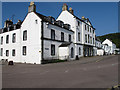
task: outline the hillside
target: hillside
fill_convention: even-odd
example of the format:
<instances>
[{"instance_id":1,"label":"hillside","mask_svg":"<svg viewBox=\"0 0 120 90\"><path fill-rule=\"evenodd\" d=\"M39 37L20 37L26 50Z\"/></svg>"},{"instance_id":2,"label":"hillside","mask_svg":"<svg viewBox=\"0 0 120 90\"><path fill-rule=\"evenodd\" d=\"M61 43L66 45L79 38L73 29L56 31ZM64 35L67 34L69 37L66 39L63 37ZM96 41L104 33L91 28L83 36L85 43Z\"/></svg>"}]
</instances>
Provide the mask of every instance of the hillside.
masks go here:
<instances>
[{"instance_id":1,"label":"hillside","mask_svg":"<svg viewBox=\"0 0 120 90\"><path fill-rule=\"evenodd\" d=\"M96 37L99 38L102 42L106 39L108 39L112 41L112 42L116 44L117 48L120 48L120 33L110 33L112 34L108 34L101 36Z\"/></svg>"}]
</instances>

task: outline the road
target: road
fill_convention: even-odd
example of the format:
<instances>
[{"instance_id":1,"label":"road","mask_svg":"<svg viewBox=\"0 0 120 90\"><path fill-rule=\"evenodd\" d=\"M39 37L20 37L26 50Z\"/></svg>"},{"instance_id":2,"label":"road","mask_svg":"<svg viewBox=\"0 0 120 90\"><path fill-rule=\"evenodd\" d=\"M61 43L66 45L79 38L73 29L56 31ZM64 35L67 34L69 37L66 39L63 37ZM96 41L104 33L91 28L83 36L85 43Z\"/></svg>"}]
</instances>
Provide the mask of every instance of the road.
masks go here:
<instances>
[{"instance_id":1,"label":"road","mask_svg":"<svg viewBox=\"0 0 120 90\"><path fill-rule=\"evenodd\" d=\"M90 57L82 58L79 60L66 62L50 64L39 65L25 64L15 64L14 66L2 65L3 78L2 83L3 81L3 88L109 88L115 85L118 85L118 56L116 55L112 55L110 56L102 56Z\"/></svg>"}]
</instances>

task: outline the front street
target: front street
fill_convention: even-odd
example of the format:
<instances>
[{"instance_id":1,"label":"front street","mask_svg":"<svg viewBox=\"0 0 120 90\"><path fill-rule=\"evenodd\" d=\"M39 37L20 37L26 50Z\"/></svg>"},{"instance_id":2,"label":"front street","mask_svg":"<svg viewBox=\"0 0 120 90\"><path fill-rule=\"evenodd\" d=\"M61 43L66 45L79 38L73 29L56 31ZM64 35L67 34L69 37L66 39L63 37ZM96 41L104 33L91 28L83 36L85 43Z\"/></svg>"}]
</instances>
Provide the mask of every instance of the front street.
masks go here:
<instances>
[{"instance_id":1,"label":"front street","mask_svg":"<svg viewBox=\"0 0 120 90\"><path fill-rule=\"evenodd\" d=\"M102 56L90 57L82 58L79 60L66 62L50 64L39 65L25 64L15 64L14 66L2 65L3 67L3 88L109 88L113 86L118 85L118 55L113 55L109 56Z\"/></svg>"}]
</instances>

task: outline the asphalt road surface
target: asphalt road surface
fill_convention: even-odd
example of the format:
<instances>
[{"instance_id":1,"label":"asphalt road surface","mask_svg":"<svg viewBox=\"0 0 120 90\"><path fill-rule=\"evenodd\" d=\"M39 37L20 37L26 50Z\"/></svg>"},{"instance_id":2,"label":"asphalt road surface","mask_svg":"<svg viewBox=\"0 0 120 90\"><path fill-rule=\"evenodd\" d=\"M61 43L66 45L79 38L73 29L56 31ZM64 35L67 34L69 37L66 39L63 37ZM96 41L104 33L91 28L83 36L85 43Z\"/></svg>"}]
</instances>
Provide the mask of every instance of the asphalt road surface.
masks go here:
<instances>
[{"instance_id":1,"label":"asphalt road surface","mask_svg":"<svg viewBox=\"0 0 120 90\"><path fill-rule=\"evenodd\" d=\"M3 88L109 88L115 85L118 85L118 55L112 55L110 56L102 56L90 57L82 58L79 60L66 62L50 64L41 65L23 64L15 64L14 66L2 65L3 78L2 83Z\"/></svg>"}]
</instances>

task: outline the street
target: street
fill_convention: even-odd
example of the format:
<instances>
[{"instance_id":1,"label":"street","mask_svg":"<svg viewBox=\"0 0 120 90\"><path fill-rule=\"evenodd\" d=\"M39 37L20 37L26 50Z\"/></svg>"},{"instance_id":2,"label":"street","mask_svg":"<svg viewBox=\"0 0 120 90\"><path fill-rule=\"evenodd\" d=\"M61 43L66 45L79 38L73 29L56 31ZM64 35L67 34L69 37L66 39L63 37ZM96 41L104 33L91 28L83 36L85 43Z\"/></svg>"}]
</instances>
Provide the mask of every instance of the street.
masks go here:
<instances>
[{"instance_id":1,"label":"street","mask_svg":"<svg viewBox=\"0 0 120 90\"><path fill-rule=\"evenodd\" d=\"M110 88L113 86L118 85L118 55L113 55L109 56L100 56L90 57L80 58L80 60L57 63L47 64L42 65L38 65L34 64L35 65L29 64L15 64L14 66L2 65L3 78L2 83L3 81L3 88Z\"/></svg>"}]
</instances>

